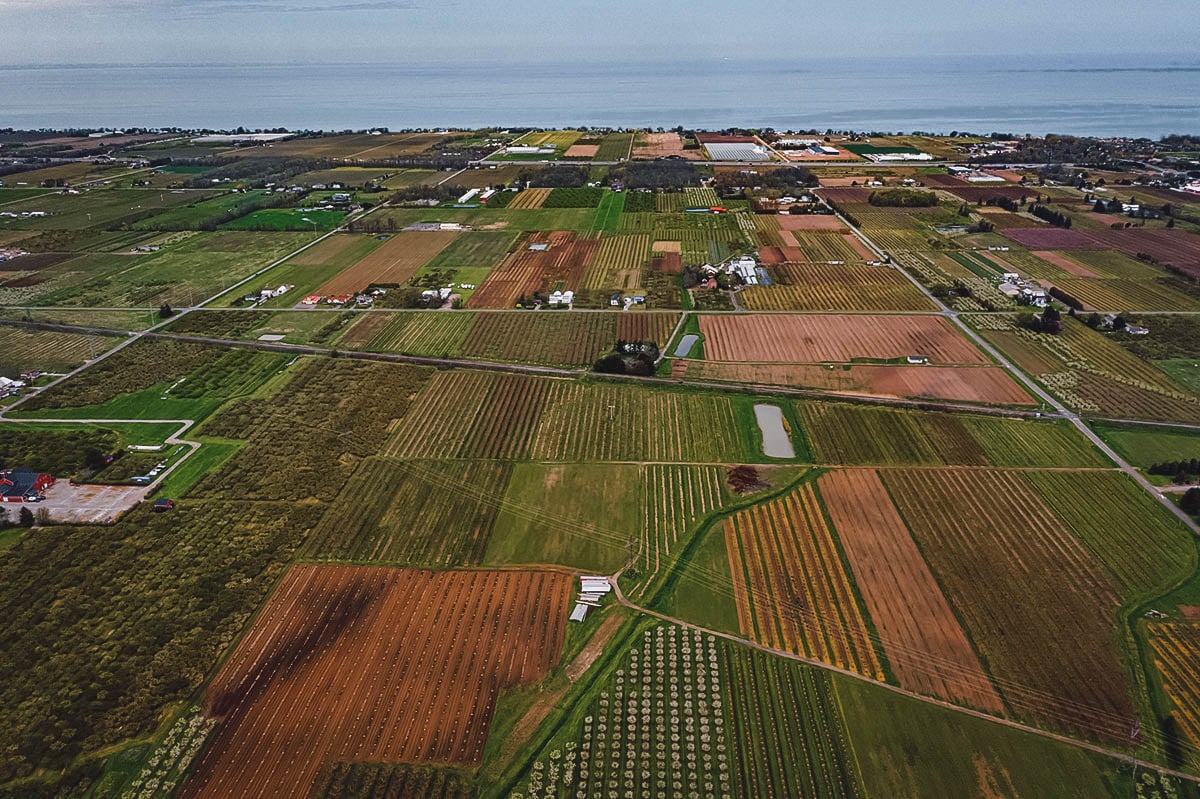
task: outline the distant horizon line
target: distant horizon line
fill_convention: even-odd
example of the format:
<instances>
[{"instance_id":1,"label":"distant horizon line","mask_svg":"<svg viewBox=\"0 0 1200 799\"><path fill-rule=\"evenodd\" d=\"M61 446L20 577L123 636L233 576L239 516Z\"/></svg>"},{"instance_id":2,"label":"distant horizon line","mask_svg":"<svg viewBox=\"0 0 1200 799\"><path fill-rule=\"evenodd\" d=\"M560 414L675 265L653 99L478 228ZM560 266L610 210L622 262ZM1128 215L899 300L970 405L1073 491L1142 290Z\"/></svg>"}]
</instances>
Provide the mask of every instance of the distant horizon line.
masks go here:
<instances>
[{"instance_id":1,"label":"distant horizon line","mask_svg":"<svg viewBox=\"0 0 1200 799\"><path fill-rule=\"evenodd\" d=\"M43 61L0 62L0 69L12 70L53 68L68 69L127 68L295 67L302 66L345 67L424 66L431 67L509 65L576 66L615 66L610 58L563 58L536 60L516 58L487 58L476 61L460 59L386 60L355 61L351 60L315 61L311 59L248 61L217 60L205 61L109 61L95 62ZM790 63L807 64L822 62L851 63L856 62L923 61L942 59L980 59L979 53L947 53L852 56L846 55L738 58L714 55L709 57L689 57L685 60L677 57L624 59L621 64L638 65L713 64L726 62L745 65ZM1194 52L1164 53L1156 52L1129 51L1125 52L1108 52L1101 56L1094 52L1056 53L1048 58L1045 53L1031 52L1026 53L1008 52L1013 59L1037 56L1051 63L1061 64L1064 60L1085 59L1108 65L1089 68L1115 72L1138 71L1144 67L1112 66L1111 59L1153 59L1155 71L1189 71L1200 68L1200 57ZM1061 71L1034 67L1016 68L1000 63L985 62L984 66L991 66L1000 71Z\"/></svg>"}]
</instances>

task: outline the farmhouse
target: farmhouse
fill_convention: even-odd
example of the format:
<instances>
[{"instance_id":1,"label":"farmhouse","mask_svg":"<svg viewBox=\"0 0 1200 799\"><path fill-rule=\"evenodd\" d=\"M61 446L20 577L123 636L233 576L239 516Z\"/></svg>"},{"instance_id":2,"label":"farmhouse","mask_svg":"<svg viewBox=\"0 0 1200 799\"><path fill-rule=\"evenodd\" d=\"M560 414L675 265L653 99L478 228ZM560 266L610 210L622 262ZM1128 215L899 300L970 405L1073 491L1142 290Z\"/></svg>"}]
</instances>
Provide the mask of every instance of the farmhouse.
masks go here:
<instances>
[{"instance_id":1,"label":"farmhouse","mask_svg":"<svg viewBox=\"0 0 1200 799\"><path fill-rule=\"evenodd\" d=\"M1044 308L1048 306L1048 300L1046 292L1042 289L1026 288L1021 289L1020 296L1023 303L1031 306Z\"/></svg>"},{"instance_id":2,"label":"farmhouse","mask_svg":"<svg viewBox=\"0 0 1200 799\"><path fill-rule=\"evenodd\" d=\"M0 472L0 495L4 502L36 502L41 500L44 490L55 483L55 478L50 475L36 472L30 469L22 467L17 469Z\"/></svg>"}]
</instances>

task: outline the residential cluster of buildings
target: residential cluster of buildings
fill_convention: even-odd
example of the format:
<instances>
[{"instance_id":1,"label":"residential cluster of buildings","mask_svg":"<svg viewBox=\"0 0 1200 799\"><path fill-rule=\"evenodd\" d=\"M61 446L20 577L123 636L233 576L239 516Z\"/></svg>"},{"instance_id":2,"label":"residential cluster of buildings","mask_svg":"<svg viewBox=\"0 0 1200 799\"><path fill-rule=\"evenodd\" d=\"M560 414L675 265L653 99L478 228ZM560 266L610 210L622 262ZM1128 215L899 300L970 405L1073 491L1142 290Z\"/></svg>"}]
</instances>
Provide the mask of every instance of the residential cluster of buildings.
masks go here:
<instances>
[{"instance_id":1,"label":"residential cluster of buildings","mask_svg":"<svg viewBox=\"0 0 1200 799\"><path fill-rule=\"evenodd\" d=\"M268 300L285 294L295 287L291 284L283 284L276 288L262 288L258 294L252 293L248 294L243 297L243 302L254 303L264 302Z\"/></svg>"},{"instance_id":2,"label":"residential cluster of buildings","mask_svg":"<svg viewBox=\"0 0 1200 799\"><path fill-rule=\"evenodd\" d=\"M1043 308L1048 307L1049 301L1046 291L1037 284L1023 280L1017 272L1005 272L1002 277L1002 281L997 288L1007 296L1022 304L1034 307Z\"/></svg>"}]
</instances>

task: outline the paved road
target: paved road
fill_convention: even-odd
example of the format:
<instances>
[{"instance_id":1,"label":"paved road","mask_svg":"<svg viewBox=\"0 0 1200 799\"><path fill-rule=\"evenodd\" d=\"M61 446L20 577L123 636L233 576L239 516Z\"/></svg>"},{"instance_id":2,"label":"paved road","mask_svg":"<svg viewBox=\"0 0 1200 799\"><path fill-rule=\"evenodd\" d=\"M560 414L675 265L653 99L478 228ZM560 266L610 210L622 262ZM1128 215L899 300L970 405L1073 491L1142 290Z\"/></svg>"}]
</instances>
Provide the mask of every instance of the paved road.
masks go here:
<instances>
[{"instance_id":1,"label":"paved road","mask_svg":"<svg viewBox=\"0 0 1200 799\"><path fill-rule=\"evenodd\" d=\"M1137 470L1110 447L1077 413L1073 412L1029 377L1002 353L983 338L960 318L958 314L930 291L897 261L891 265L907 278L913 285L938 306L940 313L948 319L982 350L1011 373L1035 396L1056 411L1054 415L1067 420L1123 471L1196 534L1200 536L1200 525L1166 497ZM889 255L856 227L848 222L840 213L836 215L854 234L884 260L890 261Z\"/></svg>"},{"instance_id":2,"label":"paved road","mask_svg":"<svg viewBox=\"0 0 1200 799\"><path fill-rule=\"evenodd\" d=\"M703 627L678 618L639 606L625 597L619 585L622 570L608 578L616 598L621 605L634 611L691 630L707 634L778 657L799 662L853 679L871 684L879 688L954 712L1114 758L1127 764L1166 774L1190 782L1200 784L1200 777L1140 759L1126 753L995 716L917 693L889 684L879 682L859 673L782 650L775 649L740 636Z\"/></svg>"},{"instance_id":3,"label":"paved road","mask_svg":"<svg viewBox=\"0 0 1200 799\"><path fill-rule=\"evenodd\" d=\"M195 420L165 419L78 418L24 418L14 419L5 417L11 407L0 412L0 421L18 422L22 424L84 424L95 425L128 424L179 424L179 428L163 440L166 446L186 445L190 450L169 467L159 474L153 482L144 487L147 494L162 483L165 478L198 450L202 444L180 437L195 424Z\"/></svg>"}]
</instances>

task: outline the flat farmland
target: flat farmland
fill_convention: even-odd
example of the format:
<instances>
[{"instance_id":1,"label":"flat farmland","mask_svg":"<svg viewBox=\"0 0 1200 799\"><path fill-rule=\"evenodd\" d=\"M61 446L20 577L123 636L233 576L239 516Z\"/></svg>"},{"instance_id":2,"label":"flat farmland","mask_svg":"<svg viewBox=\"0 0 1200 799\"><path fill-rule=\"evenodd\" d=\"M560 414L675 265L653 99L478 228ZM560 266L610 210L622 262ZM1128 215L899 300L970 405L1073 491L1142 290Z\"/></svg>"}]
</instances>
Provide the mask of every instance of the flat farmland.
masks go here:
<instances>
[{"instance_id":1,"label":"flat farmland","mask_svg":"<svg viewBox=\"0 0 1200 799\"><path fill-rule=\"evenodd\" d=\"M322 767L341 761L479 764L498 693L538 680L557 662L562 644L571 580L568 575L531 572L426 572L377 567L294 565L207 691L204 714L221 722L215 737L181 792L187 797L292 797L306 795Z\"/></svg>"},{"instance_id":2,"label":"flat farmland","mask_svg":"<svg viewBox=\"0 0 1200 799\"><path fill-rule=\"evenodd\" d=\"M610 574L629 561L631 543L637 541L643 505L639 466L633 464L589 463L556 464L520 463L514 465L489 539L484 564L493 565L555 564L598 574ZM495 484L484 484L489 492L495 493Z\"/></svg>"},{"instance_id":3,"label":"flat farmland","mask_svg":"<svg viewBox=\"0 0 1200 799\"><path fill-rule=\"evenodd\" d=\"M763 217L756 215L756 223L759 218L774 219L780 229L787 231L812 231L835 232L846 234L851 232L841 221L837 216L826 214L779 214L779 215Z\"/></svg>"},{"instance_id":4,"label":"flat farmland","mask_svg":"<svg viewBox=\"0 0 1200 799\"><path fill-rule=\"evenodd\" d=\"M1114 577L1126 595L1144 601L1168 592L1182 577L1193 572L1196 566L1196 554L1191 535L1182 524L1130 478L1119 471L1030 471L1023 477L1054 511L1055 515Z\"/></svg>"},{"instance_id":5,"label":"flat farmland","mask_svg":"<svg viewBox=\"0 0 1200 799\"><path fill-rule=\"evenodd\" d=\"M456 370L447 372L438 372L414 401L413 409L395 429L383 452L387 456L406 458L528 458L531 440L538 425L546 399L558 381L512 374Z\"/></svg>"},{"instance_id":6,"label":"flat farmland","mask_svg":"<svg viewBox=\"0 0 1200 799\"><path fill-rule=\"evenodd\" d=\"M785 263L771 266L769 270L775 279L773 285L744 288L739 296L742 304L750 310L772 310L820 311L833 310L858 311L922 311L935 309L935 304L921 293L903 274L891 267L860 264L846 264L840 265Z\"/></svg>"},{"instance_id":7,"label":"flat farmland","mask_svg":"<svg viewBox=\"0 0 1200 799\"><path fill-rule=\"evenodd\" d=\"M636 597L652 585L659 574L668 570L674 564L698 522L723 505L725 470L717 466L650 464L642 467L645 508L641 523L641 542L635 567L640 575L627 593Z\"/></svg>"},{"instance_id":8,"label":"flat farmland","mask_svg":"<svg viewBox=\"0 0 1200 799\"><path fill-rule=\"evenodd\" d=\"M693 360L686 363L686 375L690 378L728 382L808 388L865 396L916 399L936 399L970 403L1032 406L1037 402L1003 368L992 366L919 366L856 364L843 366L781 363L770 364L717 362Z\"/></svg>"},{"instance_id":9,"label":"flat farmland","mask_svg":"<svg viewBox=\"0 0 1200 799\"><path fill-rule=\"evenodd\" d=\"M507 207L511 209L524 209L529 210L536 209L540 209L551 194L552 189L546 188L528 188L517 194L516 198L511 201Z\"/></svg>"},{"instance_id":10,"label":"flat farmland","mask_svg":"<svg viewBox=\"0 0 1200 799\"><path fill-rule=\"evenodd\" d=\"M634 142L633 153L634 158L651 160L657 158L677 155L687 159L698 160L703 158L703 153L698 149L688 150L684 148L682 139L679 134L673 132L661 133L653 133L645 132L637 134Z\"/></svg>"},{"instance_id":11,"label":"flat farmland","mask_svg":"<svg viewBox=\"0 0 1200 799\"><path fill-rule=\"evenodd\" d=\"M1189 744L1190 764L1194 767L1196 760L1195 747L1200 746L1200 642L1200 625L1183 623L1156 623L1148 626L1150 642L1153 650L1155 666L1162 676L1164 689L1173 707L1171 714Z\"/></svg>"},{"instance_id":12,"label":"flat farmland","mask_svg":"<svg viewBox=\"0 0 1200 799\"><path fill-rule=\"evenodd\" d=\"M1105 742L1125 741L1137 715L1120 654L1120 633L1116 612L1121 600L1118 586L1102 564L1080 544L1018 473L951 470L899 470L882 472L883 481L948 598L987 664L1004 699L1019 717L1040 720L1059 729Z\"/></svg>"},{"instance_id":13,"label":"flat farmland","mask_svg":"<svg viewBox=\"0 0 1200 799\"><path fill-rule=\"evenodd\" d=\"M630 155L631 147L634 137L634 133L623 133L615 132L604 136L594 157L600 161L616 161L625 159Z\"/></svg>"},{"instance_id":14,"label":"flat farmland","mask_svg":"<svg viewBox=\"0 0 1200 799\"><path fill-rule=\"evenodd\" d=\"M810 440L818 463L853 465L942 465L1030 467L1045 466L1106 467L1110 465L1088 441L1070 426L1062 423L1025 421L993 417L923 412L834 403L806 403L798 404L803 427Z\"/></svg>"},{"instance_id":15,"label":"flat farmland","mask_svg":"<svg viewBox=\"0 0 1200 799\"><path fill-rule=\"evenodd\" d=\"M768 247L778 248L785 246L793 246L794 239L790 238L786 242L782 236L781 217L776 215L754 214L753 219L755 230L753 235L755 245L761 248Z\"/></svg>"},{"instance_id":16,"label":"flat farmland","mask_svg":"<svg viewBox=\"0 0 1200 799\"><path fill-rule=\"evenodd\" d=\"M933 316L843 316L829 315L715 316L701 315L700 328L705 337L706 358L719 361L811 363L830 362L848 362L855 359L895 359L918 354L938 363L977 364L987 363L986 358L944 318Z\"/></svg>"},{"instance_id":17,"label":"flat farmland","mask_svg":"<svg viewBox=\"0 0 1200 799\"><path fill-rule=\"evenodd\" d=\"M561 285L565 289L575 290L581 287L599 245L596 239L581 239L571 232L557 232L548 234L533 234L497 266L492 271L467 302L469 308L512 308L520 298ZM548 244L549 248L542 251L529 250L529 245Z\"/></svg>"},{"instance_id":18,"label":"flat farmland","mask_svg":"<svg viewBox=\"0 0 1200 799\"><path fill-rule=\"evenodd\" d=\"M462 344L461 353L466 358L578 367L590 365L604 352L610 351L616 339L617 314L603 313L580 313L565 311L515 311L478 314Z\"/></svg>"},{"instance_id":19,"label":"flat farmland","mask_svg":"<svg viewBox=\"0 0 1200 799\"><path fill-rule=\"evenodd\" d=\"M877 474L869 470L839 470L820 476L819 487L834 527L848 559L893 673L903 687L998 714L1004 713L1002 703L948 602L894 506L886 500L886 491Z\"/></svg>"},{"instance_id":20,"label":"flat farmland","mask_svg":"<svg viewBox=\"0 0 1200 799\"><path fill-rule=\"evenodd\" d=\"M804 256L802 260L810 262L825 262L832 261L855 262L875 259L875 255L850 232L800 230L791 233Z\"/></svg>"},{"instance_id":21,"label":"flat farmland","mask_svg":"<svg viewBox=\"0 0 1200 799\"><path fill-rule=\"evenodd\" d=\"M0 374L15 379L24 371L35 370L50 372L66 372L117 345L121 341L114 338L18 328L2 325L0 331Z\"/></svg>"},{"instance_id":22,"label":"flat farmland","mask_svg":"<svg viewBox=\"0 0 1200 799\"><path fill-rule=\"evenodd\" d=\"M453 242L458 234L453 231L415 231L397 233L365 257L340 272L317 290L320 295L354 294L372 285L396 285L405 283L422 267Z\"/></svg>"},{"instance_id":23,"label":"flat farmland","mask_svg":"<svg viewBox=\"0 0 1200 799\"><path fill-rule=\"evenodd\" d=\"M289 283L293 287L287 294L267 300L266 307L291 307L346 268L367 256L382 244L376 237L357 234L338 234L328 238L298 254L262 277L262 288L274 289ZM245 293L245 288L234 293L238 297Z\"/></svg>"},{"instance_id":24,"label":"flat farmland","mask_svg":"<svg viewBox=\"0 0 1200 799\"><path fill-rule=\"evenodd\" d=\"M607 237L601 240L595 258L591 264L583 283L584 288L598 290L617 285L622 273L638 273L646 263L650 256L651 240L649 235L642 234Z\"/></svg>"},{"instance_id":25,"label":"flat farmland","mask_svg":"<svg viewBox=\"0 0 1200 799\"><path fill-rule=\"evenodd\" d=\"M723 523L741 633L768 646L810 657L881 680L884 675L863 614L858 605L851 582L842 565L833 534L826 523L812 483L805 483L787 496L734 514Z\"/></svg>"},{"instance_id":26,"label":"flat farmland","mask_svg":"<svg viewBox=\"0 0 1200 799\"><path fill-rule=\"evenodd\" d=\"M652 459L669 462L714 463L763 460L757 435L746 427L748 408L741 407L730 397L718 395L649 391L622 385L601 384L587 385L571 381L551 381L543 415L530 450L533 458L557 461L593 460L602 461L642 461Z\"/></svg>"},{"instance_id":27,"label":"flat farmland","mask_svg":"<svg viewBox=\"0 0 1200 799\"><path fill-rule=\"evenodd\" d=\"M679 319L679 314L666 312L644 311L646 312L623 312L617 315L616 336L618 340L629 342L654 342L660 349L666 346L668 339Z\"/></svg>"},{"instance_id":28,"label":"flat farmland","mask_svg":"<svg viewBox=\"0 0 1200 799\"><path fill-rule=\"evenodd\" d=\"M732 718L730 737L736 754L736 777L741 797L823 797L829 799L853 799L865 795L836 691L828 673L746 648L725 645L723 664Z\"/></svg>"},{"instance_id":29,"label":"flat farmland","mask_svg":"<svg viewBox=\"0 0 1200 799\"><path fill-rule=\"evenodd\" d=\"M446 567L481 563L499 504L494 497L508 483L511 466L500 462L424 461L402 462L371 457L363 460L304 544L305 557L318 560L370 561L403 566Z\"/></svg>"},{"instance_id":30,"label":"flat farmland","mask_svg":"<svg viewBox=\"0 0 1200 799\"><path fill-rule=\"evenodd\" d=\"M498 230L496 231L472 231L462 233L428 263L427 269L486 268L491 268L502 260L512 249L519 235L516 231Z\"/></svg>"},{"instance_id":31,"label":"flat farmland","mask_svg":"<svg viewBox=\"0 0 1200 799\"><path fill-rule=\"evenodd\" d=\"M1100 280L1076 278L1063 278L1054 282L1057 287L1081 301L1089 309L1118 313L1133 311L1195 311L1200 309L1200 301L1183 293L1152 281L1119 279L1108 279Z\"/></svg>"},{"instance_id":32,"label":"flat farmland","mask_svg":"<svg viewBox=\"0 0 1200 799\"><path fill-rule=\"evenodd\" d=\"M209 196L206 192L171 192L154 189L109 189L88 189L77 195L53 194L40 196L5 206L5 211L18 213L40 211L47 213L45 217L7 218L0 220L0 232L11 230L79 230L95 226L116 225L122 222L150 216L153 212Z\"/></svg>"},{"instance_id":33,"label":"flat farmland","mask_svg":"<svg viewBox=\"0 0 1200 799\"><path fill-rule=\"evenodd\" d=\"M974 316L971 321L979 328L981 335L1076 411L1115 418L1131 418L1195 423L1200 420L1200 399L1164 372L1080 322L1065 317L1062 332L1053 336L1041 335L1019 328L1009 319L989 318L985 326L982 319Z\"/></svg>"},{"instance_id":34,"label":"flat farmland","mask_svg":"<svg viewBox=\"0 0 1200 799\"><path fill-rule=\"evenodd\" d=\"M371 324L369 332L364 327L361 348L372 351L403 353L432 357L447 355L455 357L462 353L463 343L476 319L474 314L463 312L416 311L391 314L372 314L359 321L342 339L342 343L348 346L358 341L359 328Z\"/></svg>"},{"instance_id":35,"label":"flat farmland","mask_svg":"<svg viewBox=\"0 0 1200 799\"><path fill-rule=\"evenodd\" d=\"M189 306L219 293L230 284L266 266L313 239L311 233L218 232L197 234L165 247L159 252L143 256L84 256L85 258L112 259L100 272L78 283L50 291L37 299L39 304L103 307L123 306L136 307L157 306L164 302L176 307ZM68 262L62 267L71 268L75 262Z\"/></svg>"}]
</instances>

